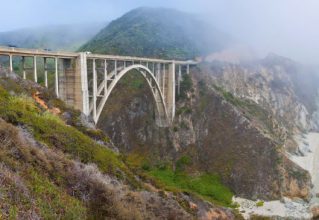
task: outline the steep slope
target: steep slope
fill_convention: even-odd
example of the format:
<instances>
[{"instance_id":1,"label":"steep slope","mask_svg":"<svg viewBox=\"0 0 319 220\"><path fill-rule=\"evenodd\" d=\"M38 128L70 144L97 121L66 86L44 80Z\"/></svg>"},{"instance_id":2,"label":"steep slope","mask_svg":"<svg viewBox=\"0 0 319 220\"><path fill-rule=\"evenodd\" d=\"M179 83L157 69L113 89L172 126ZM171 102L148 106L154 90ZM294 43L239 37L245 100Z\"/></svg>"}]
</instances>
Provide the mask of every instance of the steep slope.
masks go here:
<instances>
[{"instance_id":1,"label":"steep slope","mask_svg":"<svg viewBox=\"0 0 319 220\"><path fill-rule=\"evenodd\" d=\"M289 59L274 54L270 54L265 58L253 64L242 64L220 63L216 62L205 66L204 70L211 73L211 77L215 86L222 88L224 93L229 92L236 98L249 100L267 111L273 118L264 117L263 121L268 121L268 134L289 148L293 146L289 142L295 134L312 130L318 130L316 117L318 109L316 101L318 94L317 83L319 79L315 70L303 66Z\"/></svg>"},{"instance_id":2,"label":"steep slope","mask_svg":"<svg viewBox=\"0 0 319 220\"><path fill-rule=\"evenodd\" d=\"M75 51L82 45L89 40L102 29L105 25L105 23L93 23L91 24L85 24L63 25L57 25L47 26L35 28L29 28L18 30L6 32L0 32L0 45L6 46L11 45L24 48L35 48L55 50L68 50Z\"/></svg>"},{"instance_id":3,"label":"steep slope","mask_svg":"<svg viewBox=\"0 0 319 220\"><path fill-rule=\"evenodd\" d=\"M215 29L210 25L198 19L193 15L171 9L159 8L138 8L127 13L118 19L113 21L99 33L90 41L80 48L81 51L91 51L97 53L141 56L182 59L192 59L202 54L213 52L225 47L230 41L230 37L223 33Z\"/></svg>"},{"instance_id":4,"label":"steep slope","mask_svg":"<svg viewBox=\"0 0 319 220\"><path fill-rule=\"evenodd\" d=\"M146 85L135 88L129 85L134 79L134 77L122 82L119 89L112 94L98 125L102 129L106 131L122 152L131 155L140 155L142 162L141 166L146 166L151 170L159 166L178 168L182 166L185 172L195 176L201 173L217 173L227 185L234 191L235 195L253 199L277 199L284 196L308 198L310 191L310 178L308 174L288 159L282 144L278 139L267 134L271 132L269 121L273 115L260 106L248 100L237 98L219 88L214 87L214 79L211 72L206 72L204 66L199 70L193 70L191 80L188 75L184 75L184 81L182 85L182 93L177 103L176 117L174 125L170 128L157 128L154 122L152 97ZM130 91L123 96L123 90Z\"/></svg>"},{"instance_id":5,"label":"steep slope","mask_svg":"<svg viewBox=\"0 0 319 220\"><path fill-rule=\"evenodd\" d=\"M0 189L1 193L0 202L0 219L126 219L204 219L208 216L218 216L224 219L234 219L234 212L230 209L218 207L201 199L203 192L187 187L187 194L182 192L186 188L181 186L173 188L166 187L166 183L156 184L157 188L152 185L153 181L147 172L137 173L143 178L138 178L131 159L117 153L116 149L107 136L100 130L96 130L85 117L56 98L46 89L30 81L25 81L13 74L6 74L0 70ZM218 182L215 184L228 190Z\"/></svg>"}]
</instances>

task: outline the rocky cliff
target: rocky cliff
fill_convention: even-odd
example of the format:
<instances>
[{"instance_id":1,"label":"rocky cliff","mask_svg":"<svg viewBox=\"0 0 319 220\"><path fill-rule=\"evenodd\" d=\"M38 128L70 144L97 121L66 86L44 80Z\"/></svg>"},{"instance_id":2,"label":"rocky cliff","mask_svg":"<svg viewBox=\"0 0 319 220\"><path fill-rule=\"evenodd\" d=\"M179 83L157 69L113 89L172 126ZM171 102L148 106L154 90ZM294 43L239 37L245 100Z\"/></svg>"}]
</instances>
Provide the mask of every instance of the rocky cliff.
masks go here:
<instances>
[{"instance_id":1,"label":"rocky cliff","mask_svg":"<svg viewBox=\"0 0 319 220\"><path fill-rule=\"evenodd\" d=\"M284 196L307 199L309 197L311 182L309 174L304 170L289 160L286 155L286 149L296 150L296 144L291 137L295 133L305 129L316 128L310 121L315 112L310 97L306 99L301 98L303 94L310 94L315 97L311 86L305 91L298 92L294 83L298 83L295 78L291 76L291 70L285 68L293 68L294 66L282 62L278 63L270 62L270 57L257 63L246 65L237 65L219 62L202 64L198 69L194 69L190 76L184 75L181 94L178 98L176 117L174 124L171 128L157 128L154 122L154 107L151 96L146 85L141 83L137 86L130 86L128 82L132 82L135 76L130 76L119 85L120 89L114 91L108 103L98 126L107 132L119 147L121 151L127 154L138 153L143 155L153 163L166 161L173 162L173 166L178 166L179 158L191 158L185 170L193 175L203 172L217 173L228 186L239 196L254 199L278 199ZM129 90L124 97L123 90Z\"/></svg>"}]
</instances>

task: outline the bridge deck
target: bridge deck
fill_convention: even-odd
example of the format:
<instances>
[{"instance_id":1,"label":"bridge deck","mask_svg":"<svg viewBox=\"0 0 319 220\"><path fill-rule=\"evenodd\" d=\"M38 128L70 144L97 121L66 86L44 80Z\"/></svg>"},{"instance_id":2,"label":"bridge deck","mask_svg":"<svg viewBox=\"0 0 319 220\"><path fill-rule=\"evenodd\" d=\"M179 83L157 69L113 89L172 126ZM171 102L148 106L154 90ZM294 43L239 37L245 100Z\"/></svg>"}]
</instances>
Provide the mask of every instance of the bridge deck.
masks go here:
<instances>
[{"instance_id":1,"label":"bridge deck","mask_svg":"<svg viewBox=\"0 0 319 220\"><path fill-rule=\"evenodd\" d=\"M77 57L81 54L76 52L55 51L51 51L36 49L28 49L20 48L8 47L4 47L0 46L0 55L5 55L10 56L8 55L19 56L37 56L51 58L56 58L54 57L63 58L73 58ZM187 61L174 60L170 60L151 58L140 57L126 56L111 55L87 53L87 58L90 59L105 59L109 60L128 61L148 62L163 63L170 63L175 62L175 64L185 65L190 64L188 65L197 64L197 62L191 60Z\"/></svg>"}]
</instances>

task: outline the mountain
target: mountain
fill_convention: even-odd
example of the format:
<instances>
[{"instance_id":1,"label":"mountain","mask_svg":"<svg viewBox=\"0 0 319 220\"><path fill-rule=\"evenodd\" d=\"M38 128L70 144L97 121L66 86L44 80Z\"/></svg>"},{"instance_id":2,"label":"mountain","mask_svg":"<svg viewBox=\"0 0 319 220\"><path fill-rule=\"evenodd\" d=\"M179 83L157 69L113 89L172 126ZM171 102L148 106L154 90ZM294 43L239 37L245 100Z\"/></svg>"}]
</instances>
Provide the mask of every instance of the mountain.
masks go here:
<instances>
[{"instance_id":1,"label":"mountain","mask_svg":"<svg viewBox=\"0 0 319 220\"><path fill-rule=\"evenodd\" d=\"M127 13L121 17L113 21L103 29L91 40L80 48L81 51L90 51L96 53L141 56L166 58L169 59L192 59L200 55L217 51L227 46L231 42L231 37L221 32L213 27L209 24L199 19L194 15L172 9L160 8L138 8Z\"/></svg>"},{"instance_id":2,"label":"mountain","mask_svg":"<svg viewBox=\"0 0 319 220\"><path fill-rule=\"evenodd\" d=\"M62 25L56 25L33 28L28 28L6 32L0 32L0 45L6 46L11 45L24 48L35 48L55 50L69 50L73 51L77 50L80 46L89 40L105 26L105 23L91 23L89 24L84 24Z\"/></svg>"}]
</instances>

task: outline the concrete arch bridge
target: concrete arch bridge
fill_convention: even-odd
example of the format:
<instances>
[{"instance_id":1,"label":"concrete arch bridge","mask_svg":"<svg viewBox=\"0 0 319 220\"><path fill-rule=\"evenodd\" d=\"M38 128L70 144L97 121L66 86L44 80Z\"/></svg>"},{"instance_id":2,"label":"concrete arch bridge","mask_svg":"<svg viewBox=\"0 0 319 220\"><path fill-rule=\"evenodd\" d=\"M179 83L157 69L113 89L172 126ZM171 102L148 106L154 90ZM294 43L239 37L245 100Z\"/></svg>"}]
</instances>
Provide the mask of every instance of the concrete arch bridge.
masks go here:
<instances>
[{"instance_id":1,"label":"concrete arch bridge","mask_svg":"<svg viewBox=\"0 0 319 220\"><path fill-rule=\"evenodd\" d=\"M42 68L44 75L41 76L46 87L53 84L56 95L68 104L80 110L87 116L92 116L95 123L97 123L104 107L107 103L108 98L119 81L124 76L132 70L138 71L145 79L152 92L156 106L156 122L159 126L164 127L168 126L173 122L175 114L175 91L179 92L182 72L189 74L190 67L198 64L193 61L181 61L136 57L94 54L87 52L73 53L75 52L55 52L44 50L40 50L0 47L0 56L7 57L8 69L13 73L13 67L19 66L21 74L24 79L28 78L38 82L39 78L39 61L42 61ZM50 83L51 80L55 81Z\"/></svg>"}]
</instances>

